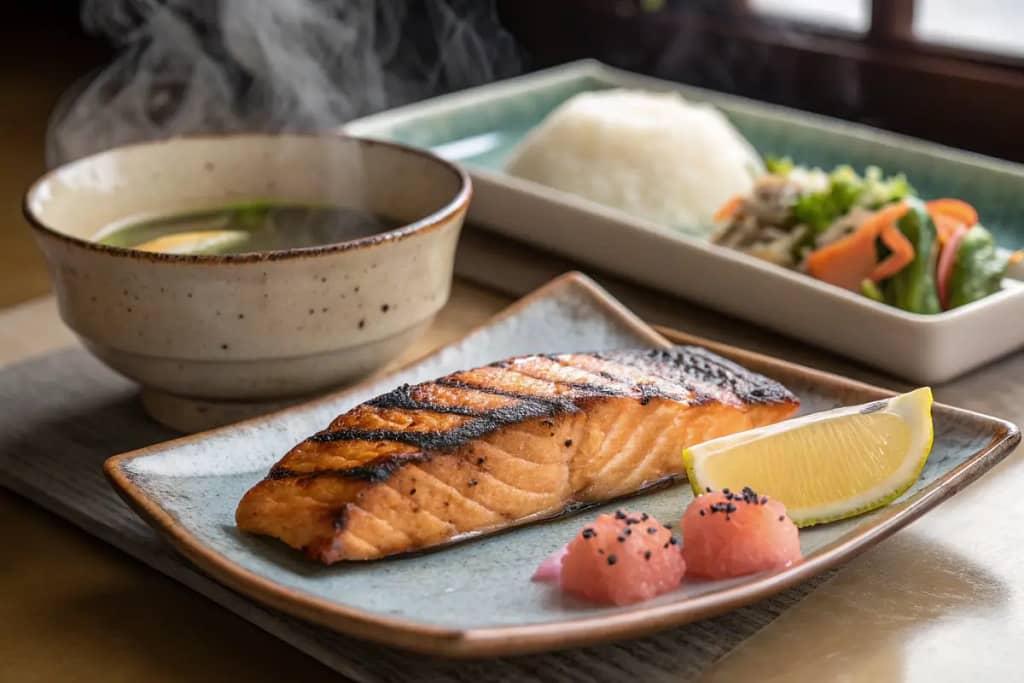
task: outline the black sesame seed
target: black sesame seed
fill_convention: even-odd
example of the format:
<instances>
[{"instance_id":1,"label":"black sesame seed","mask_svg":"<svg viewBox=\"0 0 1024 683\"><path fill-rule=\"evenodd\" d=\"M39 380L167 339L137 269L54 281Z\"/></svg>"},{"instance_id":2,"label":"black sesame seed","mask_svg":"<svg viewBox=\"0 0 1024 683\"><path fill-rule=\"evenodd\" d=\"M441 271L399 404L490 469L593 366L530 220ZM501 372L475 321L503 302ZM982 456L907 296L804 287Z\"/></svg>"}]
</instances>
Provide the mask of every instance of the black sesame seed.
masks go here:
<instances>
[{"instance_id":1,"label":"black sesame seed","mask_svg":"<svg viewBox=\"0 0 1024 683\"><path fill-rule=\"evenodd\" d=\"M705 489L706 494L707 493L711 493L712 492L712 488L709 486L708 485Z\"/></svg>"},{"instance_id":2,"label":"black sesame seed","mask_svg":"<svg viewBox=\"0 0 1024 683\"><path fill-rule=\"evenodd\" d=\"M663 545L663 549L667 549L669 547L669 543L667 542Z\"/></svg>"},{"instance_id":3,"label":"black sesame seed","mask_svg":"<svg viewBox=\"0 0 1024 683\"><path fill-rule=\"evenodd\" d=\"M616 540L621 543L625 542L626 538L624 535L619 535Z\"/></svg>"},{"instance_id":4,"label":"black sesame seed","mask_svg":"<svg viewBox=\"0 0 1024 683\"><path fill-rule=\"evenodd\" d=\"M573 440L571 439L566 439L564 443L565 447L568 447L572 446L573 442Z\"/></svg>"},{"instance_id":5,"label":"black sesame seed","mask_svg":"<svg viewBox=\"0 0 1024 683\"><path fill-rule=\"evenodd\" d=\"M598 549L598 554L602 555L606 554L605 553L604 549Z\"/></svg>"},{"instance_id":6,"label":"black sesame seed","mask_svg":"<svg viewBox=\"0 0 1024 683\"><path fill-rule=\"evenodd\" d=\"M780 515L778 518L779 523L780 522L783 522L785 518L785 516L784 515Z\"/></svg>"},{"instance_id":7,"label":"black sesame seed","mask_svg":"<svg viewBox=\"0 0 1024 683\"><path fill-rule=\"evenodd\" d=\"M726 506L725 510L727 514L735 512L737 510L737 506L731 503L730 503Z\"/></svg>"},{"instance_id":8,"label":"black sesame seed","mask_svg":"<svg viewBox=\"0 0 1024 683\"><path fill-rule=\"evenodd\" d=\"M767 496L762 496L761 500L760 498L760 503L761 505L765 505L766 504L768 500Z\"/></svg>"},{"instance_id":9,"label":"black sesame seed","mask_svg":"<svg viewBox=\"0 0 1024 683\"><path fill-rule=\"evenodd\" d=\"M632 533L632 529L629 527L625 527L622 532L624 536L630 536Z\"/></svg>"},{"instance_id":10,"label":"black sesame seed","mask_svg":"<svg viewBox=\"0 0 1024 683\"><path fill-rule=\"evenodd\" d=\"M652 554L650 550L646 550L644 553L644 558L645 560L649 560Z\"/></svg>"},{"instance_id":11,"label":"black sesame seed","mask_svg":"<svg viewBox=\"0 0 1024 683\"><path fill-rule=\"evenodd\" d=\"M647 527L647 529L646 530L648 534L656 534L657 532L657 528L652 526L653 527Z\"/></svg>"},{"instance_id":12,"label":"black sesame seed","mask_svg":"<svg viewBox=\"0 0 1024 683\"><path fill-rule=\"evenodd\" d=\"M642 521L646 521L649 519L649 515L646 513L642 513L641 515L641 519Z\"/></svg>"},{"instance_id":13,"label":"black sesame seed","mask_svg":"<svg viewBox=\"0 0 1024 683\"><path fill-rule=\"evenodd\" d=\"M626 514L620 509L615 511L614 516L616 519L623 520L621 519L626 519Z\"/></svg>"},{"instance_id":14,"label":"black sesame seed","mask_svg":"<svg viewBox=\"0 0 1024 683\"><path fill-rule=\"evenodd\" d=\"M477 485L478 483L479 482L475 479L470 479L468 483L469 486L472 487Z\"/></svg>"},{"instance_id":15,"label":"black sesame seed","mask_svg":"<svg viewBox=\"0 0 1024 683\"><path fill-rule=\"evenodd\" d=\"M486 458L484 457L478 457L476 463L479 465L483 464L486 460Z\"/></svg>"},{"instance_id":16,"label":"black sesame seed","mask_svg":"<svg viewBox=\"0 0 1024 683\"><path fill-rule=\"evenodd\" d=\"M416 488L412 488L409 492L410 495L415 495L416 491Z\"/></svg>"},{"instance_id":17,"label":"black sesame seed","mask_svg":"<svg viewBox=\"0 0 1024 683\"><path fill-rule=\"evenodd\" d=\"M625 521L627 525L639 524L642 521L638 518L632 517L628 517Z\"/></svg>"},{"instance_id":18,"label":"black sesame seed","mask_svg":"<svg viewBox=\"0 0 1024 683\"><path fill-rule=\"evenodd\" d=\"M381 306L381 311L385 313L388 312L388 311L390 307L388 304L385 304Z\"/></svg>"},{"instance_id":19,"label":"black sesame seed","mask_svg":"<svg viewBox=\"0 0 1024 683\"><path fill-rule=\"evenodd\" d=\"M585 539L589 539L596 536L596 531L592 528L588 527L583 529L581 536Z\"/></svg>"},{"instance_id":20,"label":"black sesame seed","mask_svg":"<svg viewBox=\"0 0 1024 683\"><path fill-rule=\"evenodd\" d=\"M607 558L607 561L608 565L615 565L617 562L617 558L615 554L609 554Z\"/></svg>"},{"instance_id":21,"label":"black sesame seed","mask_svg":"<svg viewBox=\"0 0 1024 683\"><path fill-rule=\"evenodd\" d=\"M679 540L676 536L672 536L669 541L669 545L670 544L674 546L679 544Z\"/></svg>"},{"instance_id":22,"label":"black sesame seed","mask_svg":"<svg viewBox=\"0 0 1024 683\"><path fill-rule=\"evenodd\" d=\"M724 494L729 495L730 493L730 489L728 488L723 488L722 491Z\"/></svg>"},{"instance_id":23,"label":"black sesame seed","mask_svg":"<svg viewBox=\"0 0 1024 683\"><path fill-rule=\"evenodd\" d=\"M673 527L674 526L670 523L666 523L662 525L665 529L672 529Z\"/></svg>"},{"instance_id":24,"label":"black sesame seed","mask_svg":"<svg viewBox=\"0 0 1024 683\"><path fill-rule=\"evenodd\" d=\"M700 509L699 511L699 515L703 517L704 515L705 517L705 511L704 509Z\"/></svg>"}]
</instances>

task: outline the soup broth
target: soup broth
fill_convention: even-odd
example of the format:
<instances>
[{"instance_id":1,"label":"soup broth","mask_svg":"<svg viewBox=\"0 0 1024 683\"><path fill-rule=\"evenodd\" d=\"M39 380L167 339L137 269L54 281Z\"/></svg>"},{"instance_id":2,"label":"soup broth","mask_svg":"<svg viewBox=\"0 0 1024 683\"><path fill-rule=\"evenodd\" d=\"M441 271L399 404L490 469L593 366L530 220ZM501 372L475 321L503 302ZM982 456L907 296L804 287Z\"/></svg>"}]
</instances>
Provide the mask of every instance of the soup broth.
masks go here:
<instances>
[{"instance_id":1,"label":"soup broth","mask_svg":"<svg viewBox=\"0 0 1024 683\"><path fill-rule=\"evenodd\" d=\"M366 211L334 206L311 206L259 203L119 223L101 232L96 241L105 245L132 248L146 251L181 254L234 254L318 246L362 238L397 228L401 223Z\"/></svg>"}]
</instances>

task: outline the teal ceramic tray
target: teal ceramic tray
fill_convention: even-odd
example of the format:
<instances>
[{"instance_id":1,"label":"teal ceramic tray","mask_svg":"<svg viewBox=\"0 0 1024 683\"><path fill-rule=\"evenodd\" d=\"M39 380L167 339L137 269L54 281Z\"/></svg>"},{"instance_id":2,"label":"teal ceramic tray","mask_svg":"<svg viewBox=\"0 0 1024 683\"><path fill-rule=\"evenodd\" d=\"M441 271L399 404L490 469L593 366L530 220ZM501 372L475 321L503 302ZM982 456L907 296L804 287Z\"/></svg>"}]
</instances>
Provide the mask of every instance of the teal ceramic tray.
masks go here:
<instances>
[{"instance_id":1,"label":"teal ceramic tray","mask_svg":"<svg viewBox=\"0 0 1024 683\"><path fill-rule=\"evenodd\" d=\"M858 167L875 164L890 172L905 172L923 197L955 196L972 202L1004 248L1024 247L1024 167L857 125L629 73L588 60L411 105L352 122L344 129L349 134L392 140L427 149L467 166L476 186L469 219L504 234L791 335L919 383L943 382L1020 347L1024 340L1024 290L1015 271L1005 282L1004 291L968 306L935 316L912 315L733 251L702 242L636 217L502 173L503 165L522 137L560 103L580 92L618 87L677 91L690 100L710 102L720 108L763 155L790 156L797 162L828 167L845 162Z\"/></svg>"}]
</instances>

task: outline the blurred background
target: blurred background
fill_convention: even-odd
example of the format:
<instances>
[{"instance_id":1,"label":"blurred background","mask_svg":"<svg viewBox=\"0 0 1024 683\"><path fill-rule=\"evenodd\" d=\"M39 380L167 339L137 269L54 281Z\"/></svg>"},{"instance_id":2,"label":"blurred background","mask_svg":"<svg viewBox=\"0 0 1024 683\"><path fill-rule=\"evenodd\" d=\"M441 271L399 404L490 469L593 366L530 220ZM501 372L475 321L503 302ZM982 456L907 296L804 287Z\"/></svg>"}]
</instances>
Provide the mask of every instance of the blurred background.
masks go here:
<instances>
[{"instance_id":1,"label":"blurred background","mask_svg":"<svg viewBox=\"0 0 1024 683\"><path fill-rule=\"evenodd\" d=\"M52 163L120 142L199 129L326 127L389 106L584 57L593 57L619 67L868 124L1015 161L1024 161L1024 140L1016 128L1024 113L1024 3L1017 0L570 0L300 0L258 3L234 0L95 0L80 4L63 0L40 0L6 6L0 66L0 132L4 157L0 174L0 308L46 293L49 281L20 213L23 190ZM59 114L47 133L55 107Z\"/></svg>"}]
</instances>

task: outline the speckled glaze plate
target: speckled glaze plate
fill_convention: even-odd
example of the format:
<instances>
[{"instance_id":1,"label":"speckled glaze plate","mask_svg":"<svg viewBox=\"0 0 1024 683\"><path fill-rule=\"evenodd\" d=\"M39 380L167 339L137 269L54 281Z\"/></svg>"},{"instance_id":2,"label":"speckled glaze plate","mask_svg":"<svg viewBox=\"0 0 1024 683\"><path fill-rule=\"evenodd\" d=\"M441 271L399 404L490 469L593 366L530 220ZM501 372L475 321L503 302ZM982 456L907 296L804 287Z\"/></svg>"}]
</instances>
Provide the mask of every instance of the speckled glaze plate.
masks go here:
<instances>
[{"instance_id":1,"label":"speckled glaze plate","mask_svg":"<svg viewBox=\"0 0 1024 683\"><path fill-rule=\"evenodd\" d=\"M1024 345L1024 265L1013 268L1002 291L977 302L937 315L912 314L736 251L690 237L668 227L503 172L505 162L525 135L566 99L581 92L617 88L678 92L691 101L710 103L719 108L762 155L792 157L796 162L829 168L844 163L860 168L874 164L890 172L904 172L923 197L958 197L971 202L1003 248L1024 247L1024 167L863 126L614 69L594 61L583 61L419 102L348 123L346 133L422 147L465 166L474 183L474 198L467 217L472 223L682 297L860 361L915 383L942 383Z\"/></svg>"},{"instance_id":2,"label":"speckled glaze plate","mask_svg":"<svg viewBox=\"0 0 1024 683\"><path fill-rule=\"evenodd\" d=\"M725 582L687 582L680 590L643 604L618 608L596 607L556 595L549 587L528 580L540 561L572 537L584 521L602 510L521 528L425 554L375 562L320 566L273 540L240 533L234 525L234 510L239 499L287 449L326 424L337 414L400 383L420 381L515 354L664 346L673 342L703 345L783 382L801 398L803 413L877 399L890 392L799 366L672 332L671 342L648 327L583 275L570 274L551 282L457 342L390 375L288 410L111 458L105 465L107 476L126 501L202 570L235 590L269 606L352 635L416 651L446 656L491 656L555 649L639 635L710 616L768 597L847 560L945 500L1005 456L1019 440L1018 430L1008 422L941 405L935 406L936 445L920 480L901 498L882 509L852 520L805 530L800 534L805 561L784 570ZM648 511L664 521L677 520L693 495L685 483L631 500L629 508Z\"/></svg>"}]
</instances>

